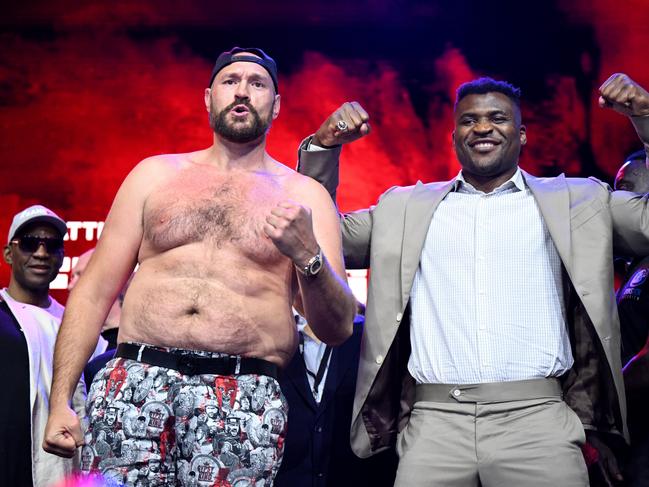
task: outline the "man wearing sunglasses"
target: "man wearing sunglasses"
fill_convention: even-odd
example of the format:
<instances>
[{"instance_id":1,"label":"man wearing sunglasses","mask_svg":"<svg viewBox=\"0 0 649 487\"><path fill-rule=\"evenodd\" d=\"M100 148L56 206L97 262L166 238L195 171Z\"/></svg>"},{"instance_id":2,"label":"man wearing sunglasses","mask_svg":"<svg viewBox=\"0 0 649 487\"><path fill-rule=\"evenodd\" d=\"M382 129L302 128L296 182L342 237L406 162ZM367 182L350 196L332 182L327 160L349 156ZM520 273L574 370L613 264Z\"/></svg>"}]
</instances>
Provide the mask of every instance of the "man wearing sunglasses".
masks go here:
<instances>
[{"instance_id":1,"label":"man wearing sunglasses","mask_svg":"<svg viewBox=\"0 0 649 487\"><path fill-rule=\"evenodd\" d=\"M2 360L0 375L5 390L12 390L11 399L0 402L0 485L50 485L71 472L76 460L61 458L44 452L40 447L47 418L52 372L52 355L64 308L49 293L49 286L61 267L64 253L63 239L67 230L65 221L52 211L40 205L34 205L16 214L11 225L3 255L5 260L11 267L9 287L0 290L0 356ZM74 409L82 414L85 397L83 385L79 383L73 398Z\"/></svg>"}]
</instances>

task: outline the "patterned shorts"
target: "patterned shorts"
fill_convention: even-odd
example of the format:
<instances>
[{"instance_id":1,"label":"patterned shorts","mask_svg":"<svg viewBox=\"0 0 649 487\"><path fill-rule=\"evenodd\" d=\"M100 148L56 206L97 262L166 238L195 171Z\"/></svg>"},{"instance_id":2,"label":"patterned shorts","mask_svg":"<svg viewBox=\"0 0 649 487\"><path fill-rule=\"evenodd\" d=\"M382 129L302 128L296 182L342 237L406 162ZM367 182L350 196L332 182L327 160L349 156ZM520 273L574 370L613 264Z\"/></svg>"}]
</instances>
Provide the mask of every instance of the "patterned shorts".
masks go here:
<instances>
[{"instance_id":1,"label":"patterned shorts","mask_svg":"<svg viewBox=\"0 0 649 487\"><path fill-rule=\"evenodd\" d=\"M254 374L231 376L209 374L185 375L178 371L124 358L113 358L95 377L89 393L86 407L90 425L85 435L85 445L82 450L82 470L102 475L109 485L147 486L167 486L270 487L281 463L287 423L288 406L277 381L271 377ZM167 351L199 357L230 357L225 353L162 349Z\"/></svg>"}]
</instances>

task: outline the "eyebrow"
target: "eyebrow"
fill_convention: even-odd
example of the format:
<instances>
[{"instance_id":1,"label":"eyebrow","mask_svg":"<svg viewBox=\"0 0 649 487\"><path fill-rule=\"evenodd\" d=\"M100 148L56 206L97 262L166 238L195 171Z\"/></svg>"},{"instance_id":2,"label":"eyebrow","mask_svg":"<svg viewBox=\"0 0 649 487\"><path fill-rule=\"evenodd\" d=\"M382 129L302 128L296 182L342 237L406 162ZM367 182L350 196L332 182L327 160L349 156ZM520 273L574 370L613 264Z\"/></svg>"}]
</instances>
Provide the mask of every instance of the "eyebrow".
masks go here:
<instances>
[{"instance_id":1,"label":"eyebrow","mask_svg":"<svg viewBox=\"0 0 649 487\"><path fill-rule=\"evenodd\" d=\"M464 117L468 117L489 116L499 115L512 116L507 111L499 109L495 110L488 111L485 115L477 112L471 111L464 112L460 114L460 118Z\"/></svg>"},{"instance_id":2,"label":"eyebrow","mask_svg":"<svg viewBox=\"0 0 649 487\"><path fill-rule=\"evenodd\" d=\"M267 77L262 74L258 73L253 73L246 77L251 80L259 80L267 82L272 81L269 74ZM243 78L241 72L237 71L233 71L228 73L224 73L222 79L235 78L239 79Z\"/></svg>"}]
</instances>

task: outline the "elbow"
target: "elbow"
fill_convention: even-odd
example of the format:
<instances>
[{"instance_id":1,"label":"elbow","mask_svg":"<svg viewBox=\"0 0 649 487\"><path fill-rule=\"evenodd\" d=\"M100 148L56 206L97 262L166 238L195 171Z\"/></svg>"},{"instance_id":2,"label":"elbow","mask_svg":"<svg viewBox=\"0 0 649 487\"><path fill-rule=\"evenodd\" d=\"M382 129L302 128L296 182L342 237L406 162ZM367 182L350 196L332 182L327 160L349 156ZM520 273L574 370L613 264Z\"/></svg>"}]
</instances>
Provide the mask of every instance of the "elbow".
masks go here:
<instances>
[{"instance_id":1,"label":"elbow","mask_svg":"<svg viewBox=\"0 0 649 487\"><path fill-rule=\"evenodd\" d=\"M341 314L338 326L334 328L336 331L329 336L327 340L322 340L328 345L333 346L337 346L341 345L351 337L353 333L353 325L357 309L357 304L355 299L352 295L352 299L347 300L347 304Z\"/></svg>"}]
</instances>

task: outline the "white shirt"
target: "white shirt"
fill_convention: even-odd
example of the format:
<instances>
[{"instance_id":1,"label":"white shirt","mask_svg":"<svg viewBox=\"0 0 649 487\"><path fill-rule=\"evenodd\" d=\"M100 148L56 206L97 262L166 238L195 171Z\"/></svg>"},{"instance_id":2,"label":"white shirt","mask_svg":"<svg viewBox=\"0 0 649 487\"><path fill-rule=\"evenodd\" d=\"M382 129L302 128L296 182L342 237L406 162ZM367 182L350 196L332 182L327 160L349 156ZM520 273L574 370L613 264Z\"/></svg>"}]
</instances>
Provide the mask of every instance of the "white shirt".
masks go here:
<instances>
[{"instance_id":1,"label":"white shirt","mask_svg":"<svg viewBox=\"0 0 649 487\"><path fill-rule=\"evenodd\" d=\"M316 403L320 403L324 390L324 386L327 377L331 354L329 356L326 363L324 373L317 389L314 392L315 377L318 371L326 349L326 344L314 339L306 333L304 333L304 329L307 323L303 317L296 315L298 318L297 330L303 337L303 347L301 346L299 351L303 358L306 369L312 373L307 373L308 382Z\"/></svg>"},{"instance_id":2,"label":"white shirt","mask_svg":"<svg viewBox=\"0 0 649 487\"><path fill-rule=\"evenodd\" d=\"M418 383L466 384L530 379L561 375L572 366L573 362L566 322L561 261L532 193L525 183L521 173L518 169L512 178L489 194L483 193L464 181L461 172L456 180L455 189L442 200L432 218L411 292L411 354L407 368Z\"/></svg>"}]
</instances>

